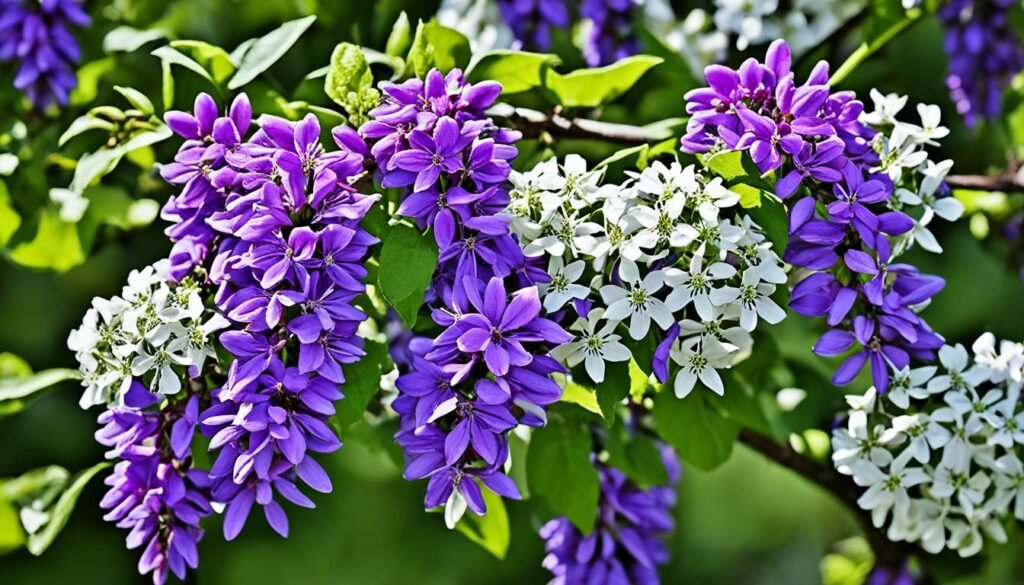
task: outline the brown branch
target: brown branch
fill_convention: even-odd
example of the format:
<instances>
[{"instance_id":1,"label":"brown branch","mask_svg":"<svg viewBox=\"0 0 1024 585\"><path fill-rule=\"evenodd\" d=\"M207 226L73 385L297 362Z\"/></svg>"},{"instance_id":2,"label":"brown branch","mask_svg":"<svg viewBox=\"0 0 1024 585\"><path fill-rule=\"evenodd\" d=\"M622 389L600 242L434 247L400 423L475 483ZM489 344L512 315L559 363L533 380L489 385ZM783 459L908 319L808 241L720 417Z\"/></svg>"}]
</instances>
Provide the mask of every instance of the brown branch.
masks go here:
<instances>
[{"instance_id":1,"label":"brown branch","mask_svg":"<svg viewBox=\"0 0 1024 585\"><path fill-rule=\"evenodd\" d=\"M823 488L852 510L875 555L876 566L897 569L912 556L922 556L917 547L905 542L895 542L888 539L884 532L873 525L870 514L858 506L857 501L861 494L861 489L849 479L831 468L819 464L798 453L788 445L781 444L768 437L744 427L739 434L739 441L778 464L791 470Z\"/></svg>"},{"instance_id":2,"label":"brown branch","mask_svg":"<svg viewBox=\"0 0 1024 585\"><path fill-rule=\"evenodd\" d=\"M567 118L558 111L549 114L532 109L514 107L507 104L497 104L486 113L491 116L502 119L515 129L521 131L527 138L535 138L545 134L561 138L571 138L594 139L628 145L638 145L664 139L670 137L671 133L666 134L663 129L655 130L633 125L604 122L577 117Z\"/></svg>"},{"instance_id":3,"label":"brown branch","mask_svg":"<svg viewBox=\"0 0 1024 585\"><path fill-rule=\"evenodd\" d=\"M946 177L946 183L951 187L957 189L965 189L981 191L1016 192L1024 191L1024 184L1019 180L1015 174L1006 173L1001 175L992 177L981 175L951 175Z\"/></svg>"}]
</instances>

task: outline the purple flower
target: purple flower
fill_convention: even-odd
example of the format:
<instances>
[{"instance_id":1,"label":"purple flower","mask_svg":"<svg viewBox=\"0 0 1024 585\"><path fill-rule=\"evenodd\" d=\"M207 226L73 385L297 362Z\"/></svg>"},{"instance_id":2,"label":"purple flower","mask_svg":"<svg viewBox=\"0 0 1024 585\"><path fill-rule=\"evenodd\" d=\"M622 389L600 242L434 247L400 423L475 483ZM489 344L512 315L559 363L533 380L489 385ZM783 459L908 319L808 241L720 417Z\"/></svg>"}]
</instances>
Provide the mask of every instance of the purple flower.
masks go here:
<instances>
[{"instance_id":1,"label":"purple flower","mask_svg":"<svg viewBox=\"0 0 1024 585\"><path fill-rule=\"evenodd\" d=\"M802 183L808 178L827 183L836 183L843 179L841 164L844 160L842 156L845 145L843 141L836 137L831 137L817 144L805 143L799 152L794 155L793 160L794 168L781 178L776 185L776 194L784 200L794 194Z\"/></svg>"},{"instance_id":2,"label":"purple flower","mask_svg":"<svg viewBox=\"0 0 1024 585\"><path fill-rule=\"evenodd\" d=\"M642 9L642 0L582 0L580 7L580 15L591 21L592 27L583 49L585 59L591 67L605 65L640 52L641 45L634 29L634 20Z\"/></svg>"},{"instance_id":3,"label":"purple flower","mask_svg":"<svg viewBox=\"0 0 1024 585\"><path fill-rule=\"evenodd\" d=\"M17 61L19 65L14 81L14 86L25 93L35 108L41 110L53 103L63 106L67 105L70 94L78 83L74 70L81 56L78 42L69 30L71 26L86 27L91 24L91 19L77 0L0 0L0 61Z\"/></svg>"},{"instance_id":4,"label":"purple flower","mask_svg":"<svg viewBox=\"0 0 1024 585\"><path fill-rule=\"evenodd\" d=\"M521 45L529 49L538 49L546 52L551 47L551 29L558 29L567 30L570 25L569 13L565 0L498 0L498 6L504 19Z\"/></svg>"}]
</instances>

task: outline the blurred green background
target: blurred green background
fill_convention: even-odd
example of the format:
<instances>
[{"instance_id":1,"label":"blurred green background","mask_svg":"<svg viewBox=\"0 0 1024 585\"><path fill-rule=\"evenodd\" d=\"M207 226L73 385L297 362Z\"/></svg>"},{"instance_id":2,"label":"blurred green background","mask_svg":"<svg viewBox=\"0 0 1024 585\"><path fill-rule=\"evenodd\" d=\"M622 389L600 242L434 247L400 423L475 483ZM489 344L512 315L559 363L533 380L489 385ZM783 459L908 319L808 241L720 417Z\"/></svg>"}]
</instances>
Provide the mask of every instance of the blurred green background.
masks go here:
<instances>
[{"instance_id":1,"label":"blurred green background","mask_svg":"<svg viewBox=\"0 0 1024 585\"><path fill-rule=\"evenodd\" d=\"M526 504L511 502L512 543L507 559L500 562L460 534L446 530L441 517L422 512L423 483L406 483L386 457L353 441L324 460L336 485L333 494L316 497L317 510L289 509L292 535L286 541L275 536L255 512L246 531L233 543L225 543L214 518L200 547L201 567L190 580L213 584L380 584L543 583L549 575L540 567L544 552ZM820 582L820 561L839 541L858 534L851 516L827 494L739 446L730 463L710 474L687 469L679 486L678 527L670 542L673 561L663 572L665 583L803 584ZM64 342L93 297L117 294L128 271L163 257L169 249L159 220L144 231L105 238L88 262L63 274L27 271L0 260L0 349L24 357L34 369L76 365ZM304 74L326 63L334 43L354 39L378 46L390 30L387 24L400 9L410 10L413 17L430 15L435 3L385 0L378 2L217 2L194 0L174 3L163 23L181 38L195 38L230 47L287 19L314 12L322 19L276 69L292 88ZM937 226L937 236L947 252L941 257L916 254L912 259L925 271L945 276L949 284L925 314L936 330L952 341L968 344L984 330L1013 339L1024 339L1024 287L995 242L978 242L965 222ZM957 121L943 84L945 69L939 25L931 19L916 26L859 69L846 83L865 97L870 86L911 95L911 102L939 103L953 132L935 159L956 158L955 173L984 173L1004 165L1012 139L996 124L970 132ZM65 531L41 559L22 550L0 558L0 584L105 583L110 585L142 582L136 572L137 552L124 550L124 532L102 521L98 503L104 488L98 481L87 487ZM97 412L78 409L78 387L67 382L18 416L0 419L0 477L14 476L38 466L57 464L74 471L94 464L103 454L92 438ZM683 115L682 88L670 84L675 77L656 71L620 105L607 108L605 119L644 117L643 122ZM1024 546L1019 539L1004 547L993 547L982 573L957 583L1008 584L1024 582ZM114 2L110 7L134 6L136 22L147 23L147 10L162 14L161 2ZM797 337L820 324L795 315L783 327ZM142 52L136 69L125 68L126 78L145 70L159 78L155 61ZM823 387L810 391L840 394L839 388ZM95 39L84 42L87 51L97 51ZM159 87L139 80L136 86ZM103 81L105 89L120 80Z\"/></svg>"}]
</instances>

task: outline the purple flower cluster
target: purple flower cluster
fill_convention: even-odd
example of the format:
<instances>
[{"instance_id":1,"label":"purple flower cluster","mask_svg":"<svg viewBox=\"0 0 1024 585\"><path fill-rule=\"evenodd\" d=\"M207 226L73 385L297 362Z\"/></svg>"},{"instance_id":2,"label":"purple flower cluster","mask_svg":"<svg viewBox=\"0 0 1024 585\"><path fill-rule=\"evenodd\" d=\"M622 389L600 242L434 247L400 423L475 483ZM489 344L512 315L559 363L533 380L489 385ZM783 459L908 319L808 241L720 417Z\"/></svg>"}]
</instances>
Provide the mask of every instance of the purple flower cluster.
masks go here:
<instances>
[{"instance_id":1,"label":"purple flower cluster","mask_svg":"<svg viewBox=\"0 0 1024 585\"><path fill-rule=\"evenodd\" d=\"M640 41L634 30L633 24L643 0L582 0L580 7L581 17L591 20L592 26L583 49L584 56L588 64L593 67L608 64L620 59L639 53L641 49Z\"/></svg>"},{"instance_id":2,"label":"purple flower cluster","mask_svg":"<svg viewBox=\"0 0 1024 585\"><path fill-rule=\"evenodd\" d=\"M642 489L614 468L597 463L601 488L597 524L593 533L585 537L567 518L557 518L544 525L540 532L548 553L543 565L555 575L549 585L584 585L595 583L614 585L656 585L660 582L657 567L669 561L668 551L661 537L675 530L672 510L676 502L675 486L681 474L678 459L670 447L662 446L662 459L668 472L669 484Z\"/></svg>"},{"instance_id":3,"label":"purple flower cluster","mask_svg":"<svg viewBox=\"0 0 1024 585\"><path fill-rule=\"evenodd\" d=\"M79 46L69 27L74 26L85 27L91 23L90 17L82 8L78 0L0 0L0 61L17 61L19 65L14 81L14 86L24 92L36 108L43 109L55 102L62 106L66 105L71 91L78 84L74 69L80 58Z\"/></svg>"},{"instance_id":4,"label":"purple flower cluster","mask_svg":"<svg viewBox=\"0 0 1024 585\"><path fill-rule=\"evenodd\" d=\"M164 177L185 187L164 209L164 216L176 222L167 232L176 243L172 258L177 277L201 269L216 288L215 307L236 325L218 339L233 358L224 385L212 392L212 405L192 420L211 440L210 448L219 452L210 472L212 501L226 504L224 536L232 540L243 527L254 503L262 505L268 523L280 534L287 535L287 518L275 494L299 506L312 507L314 503L295 485L300 481L319 492L331 491L331 480L310 453L328 453L340 448L340 440L325 422L335 411L334 402L342 398L343 364L357 361L364 354L357 327L366 317L352 302L365 288L363 259L376 240L358 225L377 197L358 194L353 183L364 174L364 158L370 152L354 130L340 127L332 131L339 150L328 152L320 142L321 128L313 114L296 123L266 115L257 120L258 130L245 140L252 116L248 101L241 95L223 117L210 96L201 95L194 113L168 112L167 124L185 140L173 165L164 166Z\"/></svg>"},{"instance_id":5,"label":"purple flower cluster","mask_svg":"<svg viewBox=\"0 0 1024 585\"><path fill-rule=\"evenodd\" d=\"M569 10L564 0L498 0L497 3L503 18L512 30L516 38L527 48L548 51L551 47L551 29L558 29L568 30L570 24Z\"/></svg>"},{"instance_id":6,"label":"purple flower cluster","mask_svg":"<svg viewBox=\"0 0 1024 585\"><path fill-rule=\"evenodd\" d=\"M459 69L445 76L433 69L424 79L383 85L384 103L370 113L371 119L360 132L373 143L371 150L377 165L377 178L384 187L405 187L398 213L432 229L439 248L439 260L426 301L432 308L432 319L443 330L435 339L411 338L407 350L395 356L404 373L396 382L401 395L392 404L401 417L401 429L395 436L406 452L406 479L430 478L425 503L428 509L454 501L453 507L485 513L480 484L505 497L519 498L517 487L502 471L508 456L507 432L518 424L544 425L544 407L560 398L561 389L548 375L565 369L545 353L549 347L571 339L556 323L541 316L541 305L535 284L548 276L527 262L505 219L496 215L508 205L507 181L519 134L497 126L485 114L502 90L494 81L467 85ZM518 289L509 296L507 286Z\"/></svg>"},{"instance_id":7,"label":"purple flower cluster","mask_svg":"<svg viewBox=\"0 0 1024 585\"><path fill-rule=\"evenodd\" d=\"M943 342L914 311L945 286L941 278L921 274L913 266L891 262L890 237L908 233L915 225L910 217L889 207L894 185L887 174L872 172L879 161L870 141L877 133L859 120L864 108L852 92L832 92L828 85L828 64L820 61L804 85L795 85L789 47L781 40L770 46L764 64L749 58L737 71L716 64L705 69L709 87L692 91L685 96L691 118L681 148L690 154L726 150L746 151L762 173L777 172L776 194L791 201L789 242L783 259L813 273L794 286L789 306L803 315L825 316L832 329L822 336L813 351L827 357L858 347L832 378L838 386L851 382L868 361L878 392L888 389L890 369L899 370L907 366L911 357L930 361Z\"/></svg>"},{"instance_id":8,"label":"purple flower cluster","mask_svg":"<svg viewBox=\"0 0 1024 585\"><path fill-rule=\"evenodd\" d=\"M968 126L974 126L980 117L992 118L999 115L1002 109L1003 94L1013 77L1024 68L1024 47L1009 21L1009 11L1016 4L1015 0L952 0L940 7L937 14L946 29L944 46L949 59L949 73L946 81L953 100Z\"/></svg>"},{"instance_id":9,"label":"purple flower cluster","mask_svg":"<svg viewBox=\"0 0 1024 585\"><path fill-rule=\"evenodd\" d=\"M130 532L126 541L129 549L143 548L138 568L141 574L152 572L154 585L163 585L170 571L183 581L188 568L196 568L198 564L197 544L203 535L199 520L211 514L208 472L191 467L191 428L173 421L196 417L198 410L198 398L193 396L185 404L175 404L160 412L143 409L159 400L134 380L127 401L136 407L113 407L100 415L99 422L104 427L95 433L97 441L110 448L106 458L120 460L104 484L111 486L99 505L109 511L103 518Z\"/></svg>"}]
</instances>

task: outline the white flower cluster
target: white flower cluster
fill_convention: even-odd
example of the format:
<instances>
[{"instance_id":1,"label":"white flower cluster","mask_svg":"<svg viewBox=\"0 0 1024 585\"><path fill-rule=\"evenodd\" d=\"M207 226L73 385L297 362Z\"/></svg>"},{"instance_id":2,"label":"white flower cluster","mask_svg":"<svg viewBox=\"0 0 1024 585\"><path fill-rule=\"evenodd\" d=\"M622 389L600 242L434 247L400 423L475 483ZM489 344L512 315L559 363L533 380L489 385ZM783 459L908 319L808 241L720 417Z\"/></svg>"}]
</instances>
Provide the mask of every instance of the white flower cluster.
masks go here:
<instances>
[{"instance_id":1,"label":"white flower cluster","mask_svg":"<svg viewBox=\"0 0 1024 585\"><path fill-rule=\"evenodd\" d=\"M752 345L751 334L760 318L774 325L786 314L770 297L787 278L782 263L760 229L748 216L734 211L740 197L726 188L720 178L708 178L691 166L656 163L621 184L602 184L604 169L590 170L579 155L568 155L561 166L552 158L526 173L512 172L511 202L506 213L527 257L546 257L551 282L540 287L545 309L551 313L566 308L583 316L570 327L577 339L556 349L555 355L572 367L583 362L590 378L599 383L604 379L605 362L626 362L633 356L618 331L620 323L631 340L648 338L652 321L657 324L659 342L677 323L680 329L668 355L681 369L675 379L675 393L682 398L691 392L698 379L718 395L725 391L717 369L727 368L748 356Z\"/></svg>"},{"instance_id":2,"label":"white flower cluster","mask_svg":"<svg viewBox=\"0 0 1024 585\"><path fill-rule=\"evenodd\" d=\"M948 136L949 130L941 125L941 109L936 105L917 104L917 111L921 121L920 125L899 121L896 116L906 107L908 97L895 94L884 95L873 89L870 94L876 110L862 114L861 121L879 131L872 144L880 157L880 165L872 171L887 173L894 182L895 192L889 203L892 208L909 214L916 220L914 229L894 240L894 256L901 254L915 244L932 253L942 253L942 248L928 226L936 216L950 222L960 219L965 207L958 199L941 192L944 180L954 164L951 159L937 163L929 159L926 147L938 145L940 140Z\"/></svg>"},{"instance_id":3,"label":"white flower cluster","mask_svg":"<svg viewBox=\"0 0 1024 585\"><path fill-rule=\"evenodd\" d=\"M851 407L847 426L833 433L833 461L837 471L851 476L858 485L867 488L857 504L871 512L874 524L881 528L891 515L887 535L891 540L917 542L927 551L935 554L947 547L966 557L980 552L986 537L998 542L1006 542L1003 523L1011 513L1017 520L1024 520L1024 464L1021 459L1024 446L1024 409L1019 401L1024 377L1024 344L1003 342L997 346L994 335L986 333L973 344L973 364L964 346L944 346L940 351L940 365L908 369L895 373L889 393L879 397L873 387L863 396L846 397Z\"/></svg>"},{"instance_id":4,"label":"white flower cluster","mask_svg":"<svg viewBox=\"0 0 1024 585\"><path fill-rule=\"evenodd\" d=\"M785 39L795 54L801 54L816 46L862 9L866 0L795 0L788 11L780 12L780 2L776 0L713 0L716 8L713 18L716 28L727 33L735 34L737 48L742 51L753 45L765 44L777 39Z\"/></svg>"},{"instance_id":5,"label":"white flower cluster","mask_svg":"<svg viewBox=\"0 0 1024 585\"><path fill-rule=\"evenodd\" d=\"M149 390L169 395L177 393L182 387L182 368L190 378L198 376L206 359L215 355L209 339L212 333L230 324L225 317L205 309L198 285L188 279L179 284L168 283L168 261L162 260L155 264L131 272L121 294L109 299L95 297L79 328L70 332L67 346L76 353L86 390L79 402L84 409L99 404L115 403L122 405L133 378L143 380Z\"/></svg>"},{"instance_id":6,"label":"white flower cluster","mask_svg":"<svg viewBox=\"0 0 1024 585\"><path fill-rule=\"evenodd\" d=\"M512 30L504 21L496 0L443 0L436 15L439 24L462 33L470 42L475 53L498 49L508 49L515 46L516 40Z\"/></svg>"}]
</instances>

